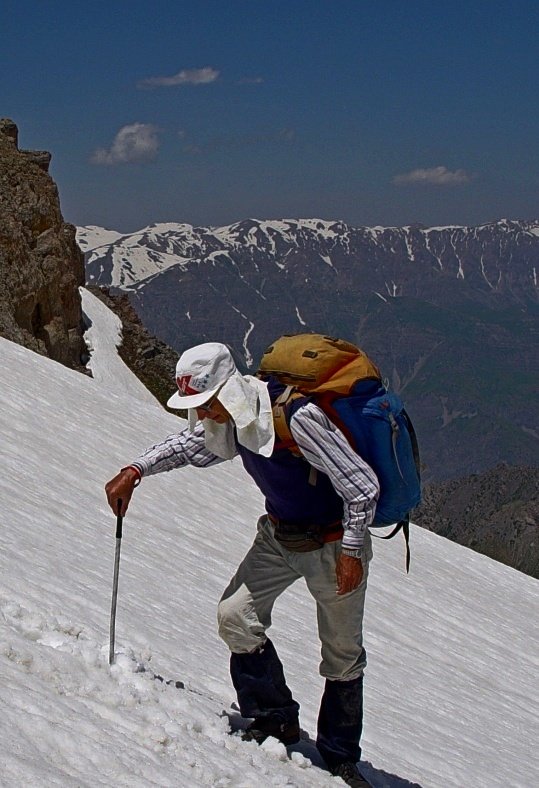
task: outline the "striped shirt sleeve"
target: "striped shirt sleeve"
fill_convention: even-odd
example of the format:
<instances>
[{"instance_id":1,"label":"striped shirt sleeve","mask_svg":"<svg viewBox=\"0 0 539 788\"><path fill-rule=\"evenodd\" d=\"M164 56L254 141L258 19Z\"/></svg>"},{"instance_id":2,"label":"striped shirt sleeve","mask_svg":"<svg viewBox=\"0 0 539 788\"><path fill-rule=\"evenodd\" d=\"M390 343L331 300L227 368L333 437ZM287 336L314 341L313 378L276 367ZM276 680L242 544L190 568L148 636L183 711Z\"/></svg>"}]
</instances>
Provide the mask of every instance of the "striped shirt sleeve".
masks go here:
<instances>
[{"instance_id":1,"label":"striped shirt sleeve","mask_svg":"<svg viewBox=\"0 0 539 788\"><path fill-rule=\"evenodd\" d=\"M379 493L379 483L374 471L352 448L344 435L317 405L310 402L297 410L291 419L290 428L293 437L305 458L313 467L327 475L337 493L342 497L344 504L343 526L344 530L342 545L352 549L358 549L362 547L366 530L373 520Z\"/></svg>"},{"instance_id":2,"label":"striped shirt sleeve","mask_svg":"<svg viewBox=\"0 0 539 788\"><path fill-rule=\"evenodd\" d=\"M188 465L199 467L208 467L226 461L206 448L204 434L204 427L200 421L192 432L187 427L179 433L170 435L163 441L149 448L130 464L139 470L142 476L147 476L175 469Z\"/></svg>"}]
</instances>

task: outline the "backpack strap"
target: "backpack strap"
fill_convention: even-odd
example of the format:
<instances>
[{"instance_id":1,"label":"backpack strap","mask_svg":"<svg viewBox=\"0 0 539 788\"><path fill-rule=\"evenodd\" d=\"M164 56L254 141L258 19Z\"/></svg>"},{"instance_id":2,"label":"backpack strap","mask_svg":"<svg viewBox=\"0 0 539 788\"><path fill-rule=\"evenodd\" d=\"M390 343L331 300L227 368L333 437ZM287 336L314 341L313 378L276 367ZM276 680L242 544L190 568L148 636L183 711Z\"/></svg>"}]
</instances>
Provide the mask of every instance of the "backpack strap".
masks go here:
<instances>
[{"instance_id":1,"label":"backpack strap","mask_svg":"<svg viewBox=\"0 0 539 788\"><path fill-rule=\"evenodd\" d=\"M287 406L296 399L305 397L292 386L288 385L284 390L276 399L272 409L275 432L279 440L279 448L283 448L287 449L296 456L303 456L292 435L289 425L287 415Z\"/></svg>"},{"instance_id":2,"label":"backpack strap","mask_svg":"<svg viewBox=\"0 0 539 788\"><path fill-rule=\"evenodd\" d=\"M418 441L417 435L411 420L407 412L403 408L402 414L406 421L407 427L410 437L415 466L419 481L421 480L421 466Z\"/></svg>"},{"instance_id":3,"label":"backpack strap","mask_svg":"<svg viewBox=\"0 0 539 788\"><path fill-rule=\"evenodd\" d=\"M409 526L410 519L408 514L403 520L399 521L391 532L386 535L375 534L371 528L371 535L381 539L391 539L401 530L402 530L405 542L406 550L406 572L409 573L411 552L410 554L409 535L410 535Z\"/></svg>"},{"instance_id":4,"label":"backpack strap","mask_svg":"<svg viewBox=\"0 0 539 788\"><path fill-rule=\"evenodd\" d=\"M272 408L275 432L279 440L278 448L289 450L295 457L304 457L293 437L289 426L288 413L287 408L294 400L307 398L292 386L287 386L283 392L276 400ZM311 486L315 486L317 479L317 469L310 465L308 482Z\"/></svg>"}]
</instances>

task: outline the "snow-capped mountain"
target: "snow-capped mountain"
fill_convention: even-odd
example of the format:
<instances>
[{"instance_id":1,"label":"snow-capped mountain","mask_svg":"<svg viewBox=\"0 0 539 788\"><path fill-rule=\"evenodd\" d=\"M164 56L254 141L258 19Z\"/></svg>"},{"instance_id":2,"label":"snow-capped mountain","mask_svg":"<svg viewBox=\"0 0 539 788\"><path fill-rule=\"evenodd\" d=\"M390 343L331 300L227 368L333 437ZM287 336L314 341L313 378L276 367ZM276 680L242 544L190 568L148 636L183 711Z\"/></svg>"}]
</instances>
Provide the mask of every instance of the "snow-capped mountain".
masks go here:
<instances>
[{"instance_id":1,"label":"snow-capped mountain","mask_svg":"<svg viewBox=\"0 0 539 788\"><path fill-rule=\"evenodd\" d=\"M531 222L503 220L476 227L454 226L424 228L419 226L395 227L351 227L343 223L314 219L273 221L249 220L218 228L205 228L173 223L155 224L134 233L123 235L117 232L93 226L77 228L77 240L86 257L88 280L92 284L128 288L174 265L185 271L190 262L214 261L217 255L228 256L233 264L237 254L253 257L253 253L261 253L281 271L291 266L290 255L308 252L316 254L329 267L342 266L344 258L364 257L374 271L384 255L392 256L397 263L404 258L424 269L426 263L461 279L475 275L474 267L478 263L480 273L489 289L496 290L504 286L498 266L503 265L506 251L512 247L530 247L528 285L532 294L539 274L534 253L539 244L539 222ZM403 294L405 281L397 275L387 279L376 293L383 299ZM491 253L474 257L469 251L488 244L492 236L496 237L498 256Z\"/></svg>"},{"instance_id":2,"label":"snow-capped mountain","mask_svg":"<svg viewBox=\"0 0 539 788\"><path fill-rule=\"evenodd\" d=\"M88 282L92 284L106 284L114 287L127 288L172 266L178 265L183 271L191 260L198 258L214 247L216 240L211 231L185 224L174 224L160 223L127 235L93 226L77 228L77 242L86 255L86 261L89 273Z\"/></svg>"},{"instance_id":3,"label":"snow-capped mountain","mask_svg":"<svg viewBox=\"0 0 539 788\"><path fill-rule=\"evenodd\" d=\"M228 340L245 366L250 368L279 328L270 317L276 310L285 330L303 330L323 321L349 326L348 335L355 334L367 300L374 298L384 303L401 298L417 298L446 306L466 297L498 310L508 304L537 302L539 262L539 222L501 221L476 227L452 227L353 228L343 223L314 220L269 221L248 220L220 228L196 228L187 224L157 224L126 236L94 227L77 229L78 242L85 253L88 283L129 290L148 327L174 347L185 347L185 334L215 335L216 325L226 324ZM218 315L195 309L203 289L216 292L220 301ZM170 309L161 309L164 290L176 319L172 325ZM209 303L213 302L212 292L206 292Z\"/></svg>"},{"instance_id":4,"label":"snow-capped mountain","mask_svg":"<svg viewBox=\"0 0 539 788\"><path fill-rule=\"evenodd\" d=\"M116 663L107 665L115 522L103 496L103 483L147 445L178 429L178 420L156 404L118 358L119 323L95 298L83 293L94 378L87 377L1 338L2 372L0 390L1 511L0 552L0 782L4 788L27 786L174 788L285 786L292 788L335 788L343 784L312 764L315 753L307 741L288 752L274 741L260 748L230 735L226 716L232 697L227 650L216 635L215 610L219 595L252 539L262 500L236 461L202 471L191 468L142 480L124 524L116 631ZM412 526L412 568L406 577L401 540L377 542L370 575L366 619L367 672L363 769L376 788L530 788L538 783L539 692L537 619L539 600L537 581L423 530ZM323 680L316 674L319 657L314 604L301 581L286 592L276 606L272 636L278 646L291 687L300 702L302 728L313 736ZM186 682L186 691L152 680L153 671Z\"/></svg>"},{"instance_id":5,"label":"snow-capped mountain","mask_svg":"<svg viewBox=\"0 0 539 788\"><path fill-rule=\"evenodd\" d=\"M316 331L353 340L373 356L394 389L404 395L421 435L427 478L447 479L485 470L503 461L530 466L536 462L539 427L528 405L533 393L533 377L539 363L536 347L539 253L539 222L502 220L477 227L351 227L342 222L308 219L275 221L247 220L222 228L196 228L189 225L155 225L116 239L93 228L78 228L79 241L86 250L87 282L126 289L134 306L147 328L178 351L202 341L219 340L230 345L240 366L253 370L265 347L281 333Z\"/></svg>"}]
</instances>

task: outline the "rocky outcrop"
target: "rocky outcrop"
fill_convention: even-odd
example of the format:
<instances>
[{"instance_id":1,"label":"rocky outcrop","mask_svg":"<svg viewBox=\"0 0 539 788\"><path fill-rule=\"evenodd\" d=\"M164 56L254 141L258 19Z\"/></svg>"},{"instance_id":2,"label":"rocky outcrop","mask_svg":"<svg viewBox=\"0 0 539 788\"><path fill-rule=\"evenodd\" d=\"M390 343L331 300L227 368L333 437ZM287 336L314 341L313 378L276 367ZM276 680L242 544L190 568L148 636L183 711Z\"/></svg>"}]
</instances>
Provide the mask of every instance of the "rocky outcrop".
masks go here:
<instances>
[{"instance_id":1,"label":"rocky outcrop","mask_svg":"<svg viewBox=\"0 0 539 788\"><path fill-rule=\"evenodd\" d=\"M487 555L534 577L539 578L539 501L536 493L539 488L539 469L532 467L510 467L506 465L500 465L482 474L474 474L468 477L441 484L435 483L425 486L423 503L414 512L414 522L452 540Z\"/></svg>"},{"instance_id":2,"label":"rocky outcrop","mask_svg":"<svg viewBox=\"0 0 539 788\"><path fill-rule=\"evenodd\" d=\"M73 368L82 368L86 360L86 348L83 338L84 329L79 287L85 283L83 257L75 241L75 228L63 221L56 185L48 173L50 154L44 151L22 151L18 149L18 128L10 119L1 119L0 124L0 335Z\"/></svg>"}]
</instances>

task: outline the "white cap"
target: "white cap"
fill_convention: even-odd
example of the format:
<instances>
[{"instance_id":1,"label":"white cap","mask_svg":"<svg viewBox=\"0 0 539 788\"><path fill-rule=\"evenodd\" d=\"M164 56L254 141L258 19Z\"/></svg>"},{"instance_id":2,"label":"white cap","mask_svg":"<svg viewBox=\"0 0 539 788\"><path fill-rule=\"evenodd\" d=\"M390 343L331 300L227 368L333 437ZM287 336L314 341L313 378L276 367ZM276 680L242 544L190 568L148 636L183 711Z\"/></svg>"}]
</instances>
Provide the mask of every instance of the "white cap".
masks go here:
<instances>
[{"instance_id":1,"label":"white cap","mask_svg":"<svg viewBox=\"0 0 539 788\"><path fill-rule=\"evenodd\" d=\"M183 409L192 409L200 406L212 398L229 378L236 373L237 369L229 349L223 343L211 342L198 345L185 351L179 358L176 368L176 379L178 390L168 401L167 405L172 408Z\"/></svg>"}]
</instances>

